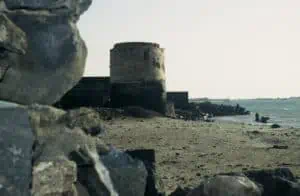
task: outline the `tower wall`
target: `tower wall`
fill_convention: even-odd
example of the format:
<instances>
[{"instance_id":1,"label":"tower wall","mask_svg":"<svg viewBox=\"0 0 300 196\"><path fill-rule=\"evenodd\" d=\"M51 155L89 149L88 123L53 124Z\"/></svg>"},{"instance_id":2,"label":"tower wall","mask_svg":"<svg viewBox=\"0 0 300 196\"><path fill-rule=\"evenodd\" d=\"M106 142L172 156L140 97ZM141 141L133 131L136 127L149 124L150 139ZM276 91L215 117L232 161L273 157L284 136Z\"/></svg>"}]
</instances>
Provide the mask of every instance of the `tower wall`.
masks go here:
<instances>
[{"instance_id":1,"label":"tower wall","mask_svg":"<svg viewBox=\"0 0 300 196\"><path fill-rule=\"evenodd\" d=\"M164 55L164 49L160 48L158 44L153 43L135 42L131 42L127 43L117 43L110 52L110 62L111 102L113 107L121 107L133 105L138 105L142 107L164 113L166 109L166 100L167 98L166 93Z\"/></svg>"}]
</instances>

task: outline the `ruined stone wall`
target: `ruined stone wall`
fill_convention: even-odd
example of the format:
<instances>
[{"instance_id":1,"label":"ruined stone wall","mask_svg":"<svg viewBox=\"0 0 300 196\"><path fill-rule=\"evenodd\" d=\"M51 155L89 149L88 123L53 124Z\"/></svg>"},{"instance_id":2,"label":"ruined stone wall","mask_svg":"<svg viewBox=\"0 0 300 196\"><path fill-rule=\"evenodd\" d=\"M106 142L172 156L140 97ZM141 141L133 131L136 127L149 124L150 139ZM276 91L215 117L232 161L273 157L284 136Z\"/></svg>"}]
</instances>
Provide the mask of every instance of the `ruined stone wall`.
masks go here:
<instances>
[{"instance_id":1,"label":"ruined stone wall","mask_svg":"<svg viewBox=\"0 0 300 196\"><path fill-rule=\"evenodd\" d=\"M102 107L108 102L110 94L110 78L108 77L83 77L72 89L65 94L59 102L54 105L56 106L65 109L71 109L79 107Z\"/></svg>"},{"instance_id":2,"label":"ruined stone wall","mask_svg":"<svg viewBox=\"0 0 300 196\"><path fill-rule=\"evenodd\" d=\"M175 108L180 109L186 109L188 107L189 103L188 92L184 92L184 91L182 92L167 92L167 99L169 102L173 102L175 106Z\"/></svg>"},{"instance_id":3,"label":"ruined stone wall","mask_svg":"<svg viewBox=\"0 0 300 196\"><path fill-rule=\"evenodd\" d=\"M110 65L111 87L111 101L113 107L120 107L132 105L137 105L163 113L166 111L166 93L164 55L164 50L159 45L154 43L134 42L130 42L128 43L122 43L116 44L110 52Z\"/></svg>"}]
</instances>

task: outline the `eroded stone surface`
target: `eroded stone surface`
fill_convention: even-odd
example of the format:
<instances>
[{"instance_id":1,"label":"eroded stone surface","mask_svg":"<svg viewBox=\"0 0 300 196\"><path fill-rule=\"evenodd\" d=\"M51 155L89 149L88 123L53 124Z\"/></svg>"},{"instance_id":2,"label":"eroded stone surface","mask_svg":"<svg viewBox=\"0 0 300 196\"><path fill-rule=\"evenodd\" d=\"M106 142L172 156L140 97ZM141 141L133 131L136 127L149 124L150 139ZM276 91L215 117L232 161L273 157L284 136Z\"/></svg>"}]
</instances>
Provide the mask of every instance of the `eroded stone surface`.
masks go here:
<instances>
[{"instance_id":1,"label":"eroded stone surface","mask_svg":"<svg viewBox=\"0 0 300 196\"><path fill-rule=\"evenodd\" d=\"M0 3L0 100L9 101L27 105L37 103L50 105L56 102L79 81L84 72L87 50L85 43L81 38L77 28L76 23L82 13L87 10L93 0L63 0L59 1L43 0L2 0Z\"/></svg>"},{"instance_id":2,"label":"eroded stone surface","mask_svg":"<svg viewBox=\"0 0 300 196\"><path fill-rule=\"evenodd\" d=\"M221 175L206 180L205 182L198 187L190 192L187 196L260 196L262 195L262 191L254 182L243 176L229 176Z\"/></svg>"},{"instance_id":3,"label":"eroded stone surface","mask_svg":"<svg viewBox=\"0 0 300 196\"><path fill-rule=\"evenodd\" d=\"M0 170L0 195L7 196L29 196L31 192L29 192L31 180L31 156L34 139L29 120L28 112L24 109L20 108L5 108L0 110L0 161L1 165Z\"/></svg>"},{"instance_id":4,"label":"eroded stone surface","mask_svg":"<svg viewBox=\"0 0 300 196\"><path fill-rule=\"evenodd\" d=\"M5 0L6 7L11 10L21 9L34 10L38 10L36 11L42 10L46 10L57 13L70 13L74 15L78 15L78 16L88 9L92 2L92 0L61 0L57 1L49 0Z\"/></svg>"},{"instance_id":5,"label":"eroded stone surface","mask_svg":"<svg viewBox=\"0 0 300 196\"><path fill-rule=\"evenodd\" d=\"M78 30L75 24L70 21L68 17L61 17L56 15L46 14L39 14L23 11L8 13L9 18L26 33L28 41L28 48L26 54L18 57L15 64L11 65L7 71L4 79L0 85L0 99L14 102L22 104L30 104L34 103L47 104L52 104L59 100L63 94L69 90L79 81L83 74L87 52L85 44L80 37Z\"/></svg>"},{"instance_id":6,"label":"eroded stone surface","mask_svg":"<svg viewBox=\"0 0 300 196\"><path fill-rule=\"evenodd\" d=\"M65 195L72 196L77 196L76 193L75 184L77 177L77 171L76 164L73 162L68 160L63 157L60 157L56 160L46 162L42 162L35 166L33 170L33 179L32 196L46 196L50 195L61 196Z\"/></svg>"}]
</instances>

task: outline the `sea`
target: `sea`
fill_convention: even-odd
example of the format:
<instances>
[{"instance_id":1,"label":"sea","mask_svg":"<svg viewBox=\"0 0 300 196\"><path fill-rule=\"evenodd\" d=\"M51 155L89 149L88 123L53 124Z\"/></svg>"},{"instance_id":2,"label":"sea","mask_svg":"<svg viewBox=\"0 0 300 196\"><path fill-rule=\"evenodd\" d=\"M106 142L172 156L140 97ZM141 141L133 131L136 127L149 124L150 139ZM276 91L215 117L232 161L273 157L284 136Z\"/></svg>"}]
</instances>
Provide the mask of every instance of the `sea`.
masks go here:
<instances>
[{"instance_id":1,"label":"sea","mask_svg":"<svg viewBox=\"0 0 300 196\"><path fill-rule=\"evenodd\" d=\"M208 99L213 103L228 105L234 105L238 104L246 109L252 113L250 115L236 116L217 117L216 120L221 121L227 121L243 123L252 124L257 124L255 121L255 113L259 113L261 117L264 116L271 117L268 124L272 124L276 123L284 127L289 127L300 128L300 96L295 98L288 98L266 99L218 99L216 100ZM12 107L16 106L16 104L0 101L0 107Z\"/></svg>"},{"instance_id":2,"label":"sea","mask_svg":"<svg viewBox=\"0 0 300 196\"><path fill-rule=\"evenodd\" d=\"M295 98L288 98L266 99L238 99L228 100L230 99L222 100L211 100L211 102L220 104L233 105L239 104L241 106L246 108L252 114L243 116L236 116L220 117L216 120L227 121L240 122L250 124L257 124L255 121L255 113L259 113L261 116L265 116L270 117L269 124L273 124L275 123L280 125L283 127L289 127L300 128L300 98L299 97Z\"/></svg>"}]
</instances>

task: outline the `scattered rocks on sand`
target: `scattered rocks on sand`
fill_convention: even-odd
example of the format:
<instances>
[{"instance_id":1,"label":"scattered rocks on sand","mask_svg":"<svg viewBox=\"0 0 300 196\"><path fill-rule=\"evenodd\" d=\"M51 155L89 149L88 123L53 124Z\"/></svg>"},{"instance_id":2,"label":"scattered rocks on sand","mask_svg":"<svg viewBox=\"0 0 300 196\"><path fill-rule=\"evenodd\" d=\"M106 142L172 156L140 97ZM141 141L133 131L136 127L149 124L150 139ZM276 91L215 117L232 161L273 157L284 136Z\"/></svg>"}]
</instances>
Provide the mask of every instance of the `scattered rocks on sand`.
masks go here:
<instances>
[{"instance_id":1,"label":"scattered rocks on sand","mask_svg":"<svg viewBox=\"0 0 300 196\"><path fill-rule=\"evenodd\" d=\"M281 128L282 127L278 124L272 124L271 127L273 129Z\"/></svg>"}]
</instances>

